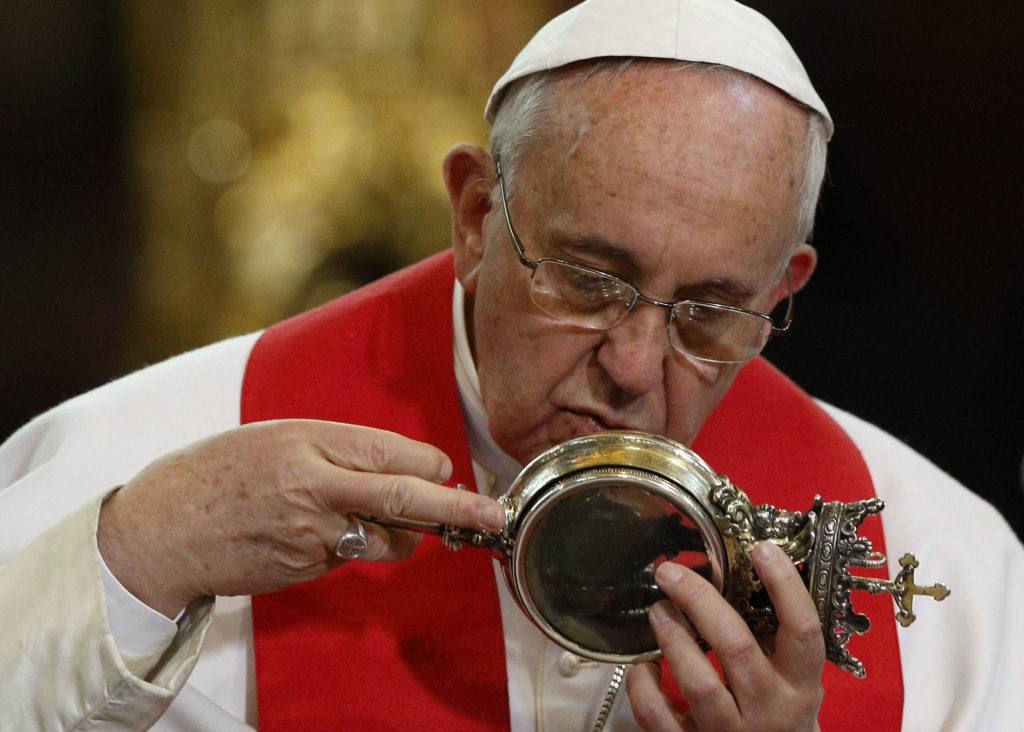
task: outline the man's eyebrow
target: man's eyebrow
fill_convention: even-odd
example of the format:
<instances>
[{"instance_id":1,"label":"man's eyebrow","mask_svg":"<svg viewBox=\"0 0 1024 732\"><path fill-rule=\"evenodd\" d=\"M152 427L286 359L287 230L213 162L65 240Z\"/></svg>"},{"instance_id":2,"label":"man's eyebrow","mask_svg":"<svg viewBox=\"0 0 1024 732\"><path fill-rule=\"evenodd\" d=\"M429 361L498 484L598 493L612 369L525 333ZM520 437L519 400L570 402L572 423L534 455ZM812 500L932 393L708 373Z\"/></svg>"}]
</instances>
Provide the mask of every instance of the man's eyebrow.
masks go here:
<instances>
[{"instance_id":1,"label":"man's eyebrow","mask_svg":"<svg viewBox=\"0 0 1024 732\"><path fill-rule=\"evenodd\" d=\"M565 234L557 237L556 244L569 253L596 257L597 259L609 261L626 270L631 274L637 274L640 268L640 264L636 256L631 250L596 235Z\"/></svg>"},{"instance_id":2,"label":"man's eyebrow","mask_svg":"<svg viewBox=\"0 0 1024 732\"><path fill-rule=\"evenodd\" d=\"M692 284L680 289L682 295L676 299L686 299L707 300L732 305L742 305L750 301L756 293L753 287L744 282L726 279L717 278Z\"/></svg>"},{"instance_id":3,"label":"man's eyebrow","mask_svg":"<svg viewBox=\"0 0 1024 732\"><path fill-rule=\"evenodd\" d=\"M556 243L566 256L573 259L582 255L583 261L577 262L600 269L611 266L615 269L610 273L637 284L634 279L642 275L642 268L635 253L600 236L567 234L557 238ZM715 301L727 304L742 304L750 301L758 292L751 283L725 278L712 278L707 280L680 285L672 296L673 301L691 299Z\"/></svg>"}]
</instances>

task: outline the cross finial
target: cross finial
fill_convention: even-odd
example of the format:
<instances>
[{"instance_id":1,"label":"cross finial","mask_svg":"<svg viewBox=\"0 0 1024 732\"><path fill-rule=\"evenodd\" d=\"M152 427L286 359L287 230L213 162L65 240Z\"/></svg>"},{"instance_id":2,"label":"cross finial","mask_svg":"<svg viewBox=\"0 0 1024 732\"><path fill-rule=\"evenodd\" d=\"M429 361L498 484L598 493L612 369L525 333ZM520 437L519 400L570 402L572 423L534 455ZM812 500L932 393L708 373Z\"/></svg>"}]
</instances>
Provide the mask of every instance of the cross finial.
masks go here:
<instances>
[{"instance_id":1,"label":"cross finial","mask_svg":"<svg viewBox=\"0 0 1024 732\"><path fill-rule=\"evenodd\" d=\"M929 595L937 601L941 601L950 594L950 589L942 583L936 583L928 587L916 585L913 571L920 565L915 556L908 552L899 560L902 569L892 581L886 581L870 578L851 576L850 588L864 590L874 594L885 592L891 595L899 608L896 617L902 627L909 626L916 618L913 609L913 598L919 595Z\"/></svg>"},{"instance_id":2,"label":"cross finial","mask_svg":"<svg viewBox=\"0 0 1024 732\"><path fill-rule=\"evenodd\" d=\"M900 609L896 616L901 625L905 627L911 624L916 617L912 610L913 599L915 595L929 595L937 601L941 601L950 594L950 589L942 583L936 583L927 587L917 585L914 580L914 571L920 565L914 555L908 552L899 561L902 568L892 583L891 593Z\"/></svg>"}]
</instances>

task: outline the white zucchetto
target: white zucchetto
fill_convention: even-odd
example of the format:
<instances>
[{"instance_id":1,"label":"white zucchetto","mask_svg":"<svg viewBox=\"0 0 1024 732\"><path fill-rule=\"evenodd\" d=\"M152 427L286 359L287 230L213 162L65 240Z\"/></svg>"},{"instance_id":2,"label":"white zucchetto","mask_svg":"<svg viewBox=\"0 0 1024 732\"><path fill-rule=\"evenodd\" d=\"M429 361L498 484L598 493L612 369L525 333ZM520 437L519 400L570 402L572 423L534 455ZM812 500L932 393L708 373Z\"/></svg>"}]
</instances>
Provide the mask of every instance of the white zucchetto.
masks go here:
<instances>
[{"instance_id":1,"label":"white zucchetto","mask_svg":"<svg viewBox=\"0 0 1024 732\"><path fill-rule=\"evenodd\" d=\"M731 67L759 78L781 90L797 101L819 112L824 117L828 138L833 134L833 122L823 102L814 89L803 65L782 33L766 18L756 11L731 0L585 0L549 22L529 41L494 87L485 110L486 121L492 122L504 91L511 82L535 72L558 68L578 61L608 57L629 57L671 59L716 64Z\"/></svg>"}]
</instances>

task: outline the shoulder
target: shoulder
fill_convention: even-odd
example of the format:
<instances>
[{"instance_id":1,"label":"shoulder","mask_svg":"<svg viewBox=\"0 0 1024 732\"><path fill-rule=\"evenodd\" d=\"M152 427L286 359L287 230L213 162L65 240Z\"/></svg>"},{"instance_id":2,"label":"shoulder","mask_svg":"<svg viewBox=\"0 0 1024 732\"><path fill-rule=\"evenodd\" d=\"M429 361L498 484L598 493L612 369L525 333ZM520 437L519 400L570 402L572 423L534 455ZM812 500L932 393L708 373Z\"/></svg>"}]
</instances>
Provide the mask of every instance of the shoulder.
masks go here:
<instances>
[{"instance_id":1,"label":"shoulder","mask_svg":"<svg viewBox=\"0 0 1024 732\"><path fill-rule=\"evenodd\" d=\"M905 552L912 552L920 563L913 581L924 587L942 581L952 592L941 604L921 596L913 603L917 619L910 627L897 629L901 652L905 693L905 726L917 729L1003 729L1018 713L1014 706L1024 679L1024 662L1018 649L1024 648L1024 628L1017 617L1024 600L1024 547L996 509L911 448L879 428L829 404L821 404L858 447L864 457L878 496L886 502L881 517L891 578L899 571L898 561Z\"/></svg>"},{"instance_id":2,"label":"shoulder","mask_svg":"<svg viewBox=\"0 0 1024 732\"><path fill-rule=\"evenodd\" d=\"M157 457L203 437L237 426L239 419L240 387L248 356L259 334L250 334L204 347L143 369L74 398L37 417L11 436L0 448L0 517L19 517L16 525L4 525L3 554L94 496L124 482Z\"/></svg>"},{"instance_id":3,"label":"shoulder","mask_svg":"<svg viewBox=\"0 0 1024 732\"><path fill-rule=\"evenodd\" d=\"M87 432L96 437L106 436L109 442L124 440L131 446L158 437L156 433L173 436L192 433L202 425L225 422L232 410L237 415L238 389L248 356L259 334L252 334L224 341L177 356L135 372L71 399L39 416L13 435L4 449L15 451L24 457L20 472L24 472L49 459L62 443L75 432ZM4 468L9 470L13 465L5 461Z\"/></svg>"}]
</instances>

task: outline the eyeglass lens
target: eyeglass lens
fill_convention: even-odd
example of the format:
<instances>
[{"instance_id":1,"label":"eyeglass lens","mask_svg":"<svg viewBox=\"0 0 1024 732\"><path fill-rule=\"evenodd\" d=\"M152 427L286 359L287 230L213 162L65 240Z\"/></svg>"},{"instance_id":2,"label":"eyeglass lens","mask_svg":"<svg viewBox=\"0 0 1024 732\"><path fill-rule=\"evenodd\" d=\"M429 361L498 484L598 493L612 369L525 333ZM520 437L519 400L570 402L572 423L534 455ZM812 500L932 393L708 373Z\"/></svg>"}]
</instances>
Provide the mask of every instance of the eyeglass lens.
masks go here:
<instances>
[{"instance_id":1,"label":"eyeglass lens","mask_svg":"<svg viewBox=\"0 0 1024 732\"><path fill-rule=\"evenodd\" d=\"M605 330L617 326L638 302L638 292L635 287L612 276L564 262L540 259L531 282L531 296L535 304L554 318L588 329ZM749 360L762 350L771 332L771 322L767 318L712 303L682 301L675 305L667 318L671 342L674 348L695 358L714 362L735 363Z\"/></svg>"}]
</instances>

